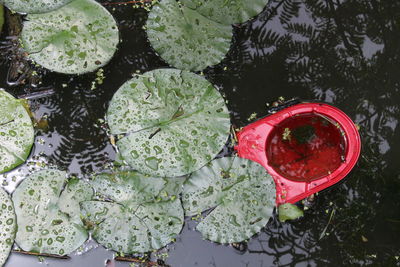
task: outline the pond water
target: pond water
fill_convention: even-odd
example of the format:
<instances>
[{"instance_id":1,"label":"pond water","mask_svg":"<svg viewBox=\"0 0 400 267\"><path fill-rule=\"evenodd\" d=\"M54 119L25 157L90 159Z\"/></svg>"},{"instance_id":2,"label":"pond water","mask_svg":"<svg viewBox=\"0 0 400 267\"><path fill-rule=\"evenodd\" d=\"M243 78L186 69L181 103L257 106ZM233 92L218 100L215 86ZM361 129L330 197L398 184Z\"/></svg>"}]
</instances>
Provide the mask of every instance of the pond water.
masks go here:
<instances>
[{"instance_id":1,"label":"pond water","mask_svg":"<svg viewBox=\"0 0 400 267\"><path fill-rule=\"evenodd\" d=\"M234 27L234 39L228 56L218 65L204 70L205 77L218 87L227 99L233 123L238 127L248 124L248 118L255 112L258 119L268 114L268 104L282 97L318 100L330 103L346 112L359 126L363 145L362 154L356 167L343 182L317 195L312 205L301 219L288 223L280 223L275 216L262 231L239 249L204 241L194 229L196 222L188 220L176 242L157 255L167 254L166 263L172 266L345 266L353 265L400 266L400 173L399 169L400 139L400 2L381 0L364 1L342 0L271 0L264 12L252 21ZM143 72L167 66L150 47L143 28L148 13L142 9L135 9L128 5L108 5L107 7L118 21L122 39L117 54L104 69L104 83L92 90L92 83L96 77L95 73L79 76L71 76L39 71L42 82L38 85L11 83L7 74L13 55L9 37L2 35L2 55L9 60L3 60L0 70L0 86L16 96L47 90L54 91L50 96L32 99L30 103L37 118L47 116L48 128L38 131L30 162L13 173L2 176L3 183L10 191L22 174L42 161L49 162L80 176L100 170L115 157L104 123L104 116L111 98L117 89L136 72ZM71 260L44 259L50 266L104 266L104 262L113 254L91 242L81 256L72 256ZM6 266L43 266L36 257L12 254ZM129 266L126 262L115 266Z\"/></svg>"}]
</instances>

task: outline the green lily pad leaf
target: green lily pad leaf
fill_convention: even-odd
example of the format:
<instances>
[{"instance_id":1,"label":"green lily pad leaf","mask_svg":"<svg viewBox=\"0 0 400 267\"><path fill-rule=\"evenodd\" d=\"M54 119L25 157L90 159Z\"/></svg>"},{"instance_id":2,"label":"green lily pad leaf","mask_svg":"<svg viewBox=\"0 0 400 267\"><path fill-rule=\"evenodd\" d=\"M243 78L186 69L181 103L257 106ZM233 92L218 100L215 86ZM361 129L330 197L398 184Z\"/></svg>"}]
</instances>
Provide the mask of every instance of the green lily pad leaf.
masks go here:
<instances>
[{"instance_id":1,"label":"green lily pad leaf","mask_svg":"<svg viewBox=\"0 0 400 267\"><path fill-rule=\"evenodd\" d=\"M10 170L25 162L30 153L34 140L34 131L31 119L30 118L21 101L16 99L12 96L3 90L0 90L0 173L2 173Z\"/></svg>"},{"instance_id":2,"label":"green lily pad leaf","mask_svg":"<svg viewBox=\"0 0 400 267\"><path fill-rule=\"evenodd\" d=\"M286 203L281 205L280 205L278 209L279 216L279 220L282 222L284 222L288 220L294 220L304 216L304 211L295 205L294 204Z\"/></svg>"},{"instance_id":3,"label":"green lily pad leaf","mask_svg":"<svg viewBox=\"0 0 400 267\"><path fill-rule=\"evenodd\" d=\"M107 120L112 134L126 134L117 144L122 156L129 165L134 169L147 174L164 177L171 177L182 176L197 170L211 160L221 151L229 136L230 122L229 114L223 99L216 89L203 77L189 72L172 69L158 69L144 74L125 83L115 94L108 109Z\"/></svg>"},{"instance_id":4,"label":"green lily pad leaf","mask_svg":"<svg viewBox=\"0 0 400 267\"><path fill-rule=\"evenodd\" d=\"M86 182L82 180L75 178L71 178L67 183L58 201L58 205L62 213L68 214L72 221L77 224L81 223L80 213L81 213L80 202L91 200L94 194L91 186Z\"/></svg>"},{"instance_id":5,"label":"green lily pad leaf","mask_svg":"<svg viewBox=\"0 0 400 267\"><path fill-rule=\"evenodd\" d=\"M59 8L68 3L72 1L73 0L4 0L2 1L10 10L21 13L26 13L30 14L35 13L45 13Z\"/></svg>"},{"instance_id":6,"label":"green lily pad leaf","mask_svg":"<svg viewBox=\"0 0 400 267\"><path fill-rule=\"evenodd\" d=\"M7 259L14 243L15 236L17 228L16 227L16 221L13 203L7 193L4 189L0 188L0 200L1 204L0 215L0 233L1 231L0 240L0 266L3 266Z\"/></svg>"},{"instance_id":7,"label":"green lily pad leaf","mask_svg":"<svg viewBox=\"0 0 400 267\"><path fill-rule=\"evenodd\" d=\"M216 207L197 225L197 230L201 232L204 238L219 243L229 243L242 242L261 230L266 224L272 215L275 204L275 198L276 192L274 182L272 178L261 165L246 159L238 158L221 158L213 161L201 169L191 175L184 186L183 193L183 203L186 215L194 215L207 209Z\"/></svg>"},{"instance_id":8,"label":"green lily pad leaf","mask_svg":"<svg viewBox=\"0 0 400 267\"><path fill-rule=\"evenodd\" d=\"M180 0L184 5L195 10L202 15L214 21L218 22L222 24L231 24L242 23L259 14L264 8L269 0L205 0Z\"/></svg>"},{"instance_id":9,"label":"green lily pad leaf","mask_svg":"<svg viewBox=\"0 0 400 267\"><path fill-rule=\"evenodd\" d=\"M88 198L83 196L79 189L80 185L76 184L68 184L67 189L63 191L64 185L67 179L67 173L58 170L50 169L36 172L32 174L24 180L20 184L15 191L12 198L14 203L17 217L18 229L16 238L16 242L22 250L43 253L63 255L68 254L75 250L84 243L88 235L81 222L77 221L75 212L76 202ZM70 200L70 206L60 206L60 200ZM79 190L73 194L74 188ZM85 192L91 196L92 192ZM61 208L65 211L71 213L64 213Z\"/></svg>"},{"instance_id":10,"label":"green lily pad leaf","mask_svg":"<svg viewBox=\"0 0 400 267\"><path fill-rule=\"evenodd\" d=\"M30 14L26 18L21 36L23 47L28 53L30 58L42 66L53 71L68 74L80 74L93 71L107 63L115 53L119 38L118 28L114 19L110 13L101 5L93 0L76 0L54 11L42 14Z\"/></svg>"},{"instance_id":11,"label":"green lily pad leaf","mask_svg":"<svg viewBox=\"0 0 400 267\"><path fill-rule=\"evenodd\" d=\"M164 187L167 182L161 178L146 177L137 172L127 171L120 171L117 173L103 173L96 176L91 182L91 184L96 193L107 198L108 199L123 205L128 205L131 203L135 203L136 205L154 200L154 196L157 196Z\"/></svg>"},{"instance_id":12,"label":"green lily pad leaf","mask_svg":"<svg viewBox=\"0 0 400 267\"><path fill-rule=\"evenodd\" d=\"M142 253L159 249L171 242L181 232L184 217L183 210L179 196L173 195L182 183L173 179L148 177L136 172L128 171L119 171L112 173L103 173L94 178L92 184L99 200L82 202L81 206L86 220L95 225L92 235L99 243L110 249L128 254L135 253Z\"/></svg>"},{"instance_id":13,"label":"green lily pad leaf","mask_svg":"<svg viewBox=\"0 0 400 267\"><path fill-rule=\"evenodd\" d=\"M5 18L4 11L4 7L1 3L1 0L0 3L0 35L1 33L2 32Z\"/></svg>"},{"instance_id":14,"label":"green lily pad leaf","mask_svg":"<svg viewBox=\"0 0 400 267\"><path fill-rule=\"evenodd\" d=\"M229 50L232 37L232 29L231 25L224 25L213 21L203 16L197 12L184 6L180 6L176 0L162 0L153 7L149 14L147 22L147 34L151 44L164 60L175 67L180 69L198 71L202 70L209 66L217 64L223 59Z\"/></svg>"}]
</instances>

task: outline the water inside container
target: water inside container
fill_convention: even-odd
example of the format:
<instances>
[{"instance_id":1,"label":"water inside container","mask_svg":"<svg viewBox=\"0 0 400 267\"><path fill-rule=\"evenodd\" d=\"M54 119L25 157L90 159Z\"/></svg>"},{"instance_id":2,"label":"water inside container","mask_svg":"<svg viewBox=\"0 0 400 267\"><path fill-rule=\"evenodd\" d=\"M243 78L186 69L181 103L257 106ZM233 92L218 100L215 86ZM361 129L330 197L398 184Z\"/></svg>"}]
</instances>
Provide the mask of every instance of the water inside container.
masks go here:
<instances>
[{"instance_id":1,"label":"water inside container","mask_svg":"<svg viewBox=\"0 0 400 267\"><path fill-rule=\"evenodd\" d=\"M319 114L315 113L304 113L288 118L276 126L272 131L268 140L267 155L269 163L277 173L286 178L297 181L308 182L318 179L331 174L341 165L345 158L347 142L343 131L338 123Z\"/></svg>"}]
</instances>

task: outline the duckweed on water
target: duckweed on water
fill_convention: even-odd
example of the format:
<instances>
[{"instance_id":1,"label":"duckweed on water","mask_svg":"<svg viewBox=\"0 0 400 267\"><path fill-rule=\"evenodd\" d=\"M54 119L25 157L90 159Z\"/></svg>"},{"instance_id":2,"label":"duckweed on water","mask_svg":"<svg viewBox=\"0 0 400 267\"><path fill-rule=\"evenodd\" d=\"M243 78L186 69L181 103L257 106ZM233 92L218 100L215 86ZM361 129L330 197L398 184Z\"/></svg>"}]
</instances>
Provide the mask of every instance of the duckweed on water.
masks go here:
<instances>
[{"instance_id":1,"label":"duckweed on water","mask_svg":"<svg viewBox=\"0 0 400 267\"><path fill-rule=\"evenodd\" d=\"M16 221L13 204L7 192L0 188L0 206L1 204L0 213L0 234L1 232L0 239L0 266L3 266L7 259L13 245L15 237L16 229Z\"/></svg>"},{"instance_id":2,"label":"duckweed on water","mask_svg":"<svg viewBox=\"0 0 400 267\"><path fill-rule=\"evenodd\" d=\"M149 252L163 247L169 243L180 233L183 225L184 214L180 199L176 197L180 192L184 179L180 178L173 178L167 179L151 177L147 177L139 173L130 171L119 171L112 173L104 173L97 176L93 179L91 183L99 198L98 200L82 202L82 206L86 220L95 225L92 236L101 244L110 249L127 254ZM107 198L107 202L101 200Z\"/></svg>"},{"instance_id":3,"label":"duckweed on water","mask_svg":"<svg viewBox=\"0 0 400 267\"><path fill-rule=\"evenodd\" d=\"M219 243L232 243L241 242L249 238L260 231L267 223L272 214L275 204L275 196L276 194L275 185L272 178L261 165L249 160L240 158L221 158L213 161L204 167L192 174L184 185L183 194L183 203L186 215L193 216L203 211L214 208L197 226L197 230L201 232L204 238Z\"/></svg>"},{"instance_id":4,"label":"duckweed on water","mask_svg":"<svg viewBox=\"0 0 400 267\"><path fill-rule=\"evenodd\" d=\"M32 122L21 101L16 99L12 96L3 90L0 90L0 166L0 173L2 173L10 170L25 162L31 150L34 140L34 132Z\"/></svg>"},{"instance_id":5,"label":"duckweed on water","mask_svg":"<svg viewBox=\"0 0 400 267\"><path fill-rule=\"evenodd\" d=\"M203 77L189 72L172 69L158 69L144 74L125 83L115 94L108 109L107 119L112 135L126 134L117 144L122 156L132 168L146 174L164 177L173 177L185 175L198 169L211 160L221 151L229 136L230 124L229 114L222 97L216 89Z\"/></svg>"},{"instance_id":6,"label":"duckweed on water","mask_svg":"<svg viewBox=\"0 0 400 267\"><path fill-rule=\"evenodd\" d=\"M16 242L21 249L28 251L60 255L69 254L83 244L88 237L88 235L81 222L80 215L79 202L91 199L93 193L91 188L82 181L78 180L70 180L67 184L65 190L62 190L67 179L67 175L65 172L53 169L37 171L24 179L14 192L12 197L15 207L18 225L18 230L16 238Z\"/></svg>"},{"instance_id":7,"label":"duckweed on water","mask_svg":"<svg viewBox=\"0 0 400 267\"><path fill-rule=\"evenodd\" d=\"M21 37L24 48L32 60L44 67L53 71L69 74L80 74L93 71L105 65L111 59L115 52L119 41L119 34L116 22L110 13L101 5L93 0L76 0L58 9L51 12L40 14L31 14L26 17Z\"/></svg>"}]
</instances>

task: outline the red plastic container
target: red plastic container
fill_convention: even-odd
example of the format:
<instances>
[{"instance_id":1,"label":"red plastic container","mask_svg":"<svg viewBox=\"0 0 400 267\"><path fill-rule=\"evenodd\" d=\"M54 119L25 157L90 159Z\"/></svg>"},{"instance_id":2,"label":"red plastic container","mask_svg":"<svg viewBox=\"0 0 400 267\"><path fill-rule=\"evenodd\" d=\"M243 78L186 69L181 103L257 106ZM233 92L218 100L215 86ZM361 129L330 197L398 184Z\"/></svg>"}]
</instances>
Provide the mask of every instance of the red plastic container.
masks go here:
<instances>
[{"instance_id":1,"label":"red plastic container","mask_svg":"<svg viewBox=\"0 0 400 267\"><path fill-rule=\"evenodd\" d=\"M360 136L355 125L349 117L340 110L330 105L319 103L302 103L291 106L255 122L245 127L237 134L238 144L235 148L239 156L258 162L265 167L275 180L277 192L276 201L278 205L285 203L295 203L340 181L349 173L356 163L359 157L361 148Z\"/></svg>"}]
</instances>

